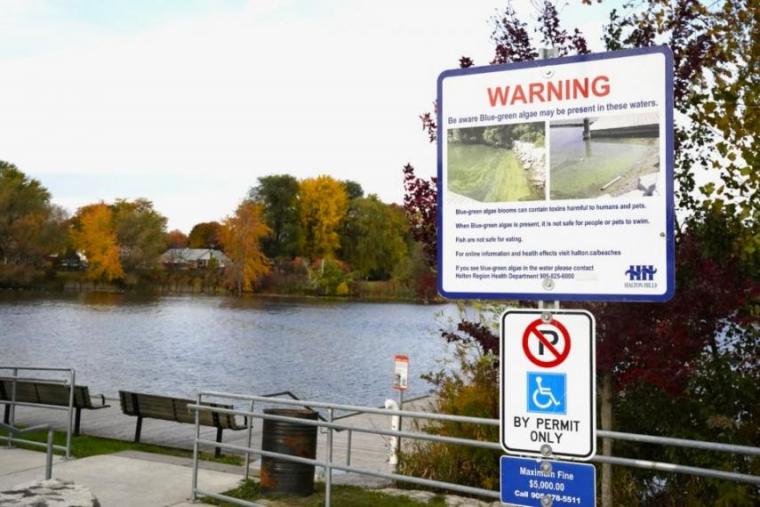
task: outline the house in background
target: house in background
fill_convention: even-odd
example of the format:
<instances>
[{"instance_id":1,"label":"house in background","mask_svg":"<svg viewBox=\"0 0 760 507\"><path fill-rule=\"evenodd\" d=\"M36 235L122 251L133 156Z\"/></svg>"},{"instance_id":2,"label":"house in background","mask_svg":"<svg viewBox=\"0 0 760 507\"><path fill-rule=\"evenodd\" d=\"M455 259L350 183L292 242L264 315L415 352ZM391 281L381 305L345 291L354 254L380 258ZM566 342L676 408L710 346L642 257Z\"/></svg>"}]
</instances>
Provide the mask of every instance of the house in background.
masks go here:
<instances>
[{"instance_id":1,"label":"house in background","mask_svg":"<svg viewBox=\"0 0 760 507\"><path fill-rule=\"evenodd\" d=\"M88 265L87 258L83 251L76 251L69 249L64 252L52 254L47 257L47 259L51 266L63 271L83 271L87 269Z\"/></svg>"},{"instance_id":2,"label":"house in background","mask_svg":"<svg viewBox=\"0 0 760 507\"><path fill-rule=\"evenodd\" d=\"M167 269L179 270L204 269L211 267L220 269L225 267L229 263L229 259L222 251L214 249L188 248L174 248L168 250L162 255L161 260L162 265Z\"/></svg>"}]
</instances>

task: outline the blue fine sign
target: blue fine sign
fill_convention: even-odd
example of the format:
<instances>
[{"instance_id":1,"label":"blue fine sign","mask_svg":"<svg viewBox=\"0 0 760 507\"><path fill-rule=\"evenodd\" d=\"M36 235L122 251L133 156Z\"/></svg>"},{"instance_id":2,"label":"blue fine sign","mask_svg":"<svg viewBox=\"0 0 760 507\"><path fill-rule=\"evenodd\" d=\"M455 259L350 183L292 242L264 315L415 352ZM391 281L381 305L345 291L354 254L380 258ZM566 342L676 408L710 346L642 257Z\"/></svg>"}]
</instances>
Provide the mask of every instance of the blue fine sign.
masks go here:
<instances>
[{"instance_id":1,"label":"blue fine sign","mask_svg":"<svg viewBox=\"0 0 760 507\"><path fill-rule=\"evenodd\" d=\"M553 499L553 507L565 506L590 507L595 506L595 469L594 465L555 461L551 461L551 471L547 473L541 471L540 462L535 459L530 459L502 456L500 463L501 503L529 507L540 507L542 498L546 495L550 495Z\"/></svg>"}]
</instances>

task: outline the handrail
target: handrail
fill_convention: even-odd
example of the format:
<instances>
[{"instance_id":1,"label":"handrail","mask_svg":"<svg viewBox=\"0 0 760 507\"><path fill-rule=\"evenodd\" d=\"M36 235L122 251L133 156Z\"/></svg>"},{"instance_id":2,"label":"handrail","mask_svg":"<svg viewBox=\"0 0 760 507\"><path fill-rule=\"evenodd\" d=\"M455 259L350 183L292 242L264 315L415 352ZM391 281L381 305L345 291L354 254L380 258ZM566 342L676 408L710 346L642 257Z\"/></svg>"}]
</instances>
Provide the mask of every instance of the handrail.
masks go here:
<instances>
[{"instance_id":1,"label":"handrail","mask_svg":"<svg viewBox=\"0 0 760 507\"><path fill-rule=\"evenodd\" d=\"M470 423L499 426L499 421L492 419L474 417L411 411L401 410L391 412L395 415L407 417ZM376 408L351 405L299 400L290 400L278 399L278 403L297 406L307 404L314 407L321 408L331 408L337 410L388 415L391 411L383 408ZM210 396L219 397L242 401L269 401L273 398L265 398L261 396L253 395L244 395L232 394L215 391L200 391L199 396Z\"/></svg>"},{"instance_id":2,"label":"handrail","mask_svg":"<svg viewBox=\"0 0 760 507\"><path fill-rule=\"evenodd\" d=\"M9 408L9 424L15 428L15 410L17 406L28 406L39 408L62 410L68 411L66 434L66 447L56 446L50 443L56 449L64 450L66 459L70 459L71 453L72 430L74 423L74 396L76 385L76 374L73 368L19 366L0 365L0 370L12 370L12 376L4 375L2 379L11 383L11 391L9 399L0 401ZM40 403L31 403L16 401L16 389L18 381L25 382L36 382L68 386L68 406L56 406ZM68 378L61 380L41 378L41 379L19 376L20 371L25 372L29 371L62 372L68 373ZM9 449L14 441L33 446L40 446L39 442L29 440L13 438L14 432L9 432L8 437L0 437L0 440L6 440Z\"/></svg>"},{"instance_id":3,"label":"handrail","mask_svg":"<svg viewBox=\"0 0 760 507\"><path fill-rule=\"evenodd\" d=\"M280 397L278 396L286 395L290 397L291 399L300 401L302 399L290 391L286 390L281 392L261 395L268 398ZM317 413L317 417L323 421L327 420L317 411L308 406L304 406L313 412Z\"/></svg>"},{"instance_id":4,"label":"handrail","mask_svg":"<svg viewBox=\"0 0 760 507\"><path fill-rule=\"evenodd\" d=\"M332 458L332 431L346 429L353 431L409 439L422 440L490 449L500 451L502 446L497 442L493 442L437 435L423 432L368 428L347 425L335 422L332 414L334 410L353 410L362 413L396 416L401 415L414 418L480 424L492 426L500 424L498 420L422 412L382 409L341 404L236 394L213 391L205 391L198 394L196 403L187 407L196 413L196 436L194 442L192 498L208 493L198 488L197 479L198 453L199 445L216 445L226 449L245 453L246 457L253 454L319 466L325 468L326 505L330 505L331 474L333 469L379 477L392 480L499 499L499 492L491 490L397 474L392 474L352 467L349 462L344 465L336 464ZM200 438L198 422L200 411L209 411L298 424L326 428L328 433L326 460L309 459L265 450L252 446L249 438L247 447L231 444L221 444ZM596 455L592 461L645 469L715 478L760 485L760 476L722 470L703 468L677 464L604 455ZM294 406L308 405L328 409L329 421L312 420L253 412L253 410L227 409L201 404L203 396L251 401L251 408L256 401L265 401ZM760 455L760 448L710 442L607 431L599 433L601 437L694 448L704 450L739 453L753 456ZM238 499L216 496L218 498L242 505L253 505ZM350 457L350 441L347 453Z\"/></svg>"},{"instance_id":5,"label":"handrail","mask_svg":"<svg viewBox=\"0 0 760 507\"><path fill-rule=\"evenodd\" d=\"M610 438L645 443L670 445L682 447L723 452L729 452L754 456L760 456L760 447L755 447L733 444L668 437L611 431L601 429L596 431L599 438ZM403 410L393 410L382 408L362 407L295 399L299 401L279 400L280 404L299 405L299 402L322 408L333 408L337 410L352 410L354 415L361 413L371 413L381 415L396 415L415 418L498 426L500 423L498 419L490 419L415 411ZM245 399L255 401L260 401L256 395L230 395L225 397L231 399ZM219 396L223 393L211 391L202 391L201 395ZM335 420L344 417L336 417Z\"/></svg>"},{"instance_id":6,"label":"handrail","mask_svg":"<svg viewBox=\"0 0 760 507\"><path fill-rule=\"evenodd\" d=\"M0 428L4 429L10 433L8 434L22 434L37 431L47 430L46 455L45 480L50 480L52 477L53 455L54 444L53 443L54 432L50 425L45 424L22 428L0 422ZM15 441L24 441L19 439L18 439Z\"/></svg>"},{"instance_id":7,"label":"handrail","mask_svg":"<svg viewBox=\"0 0 760 507\"><path fill-rule=\"evenodd\" d=\"M0 381L8 381L27 382L31 382L40 384L59 385L66 385L69 383L65 380L47 379L43 379L31 377L14 377L0 376Z\"/></svg>"}]
</instances>

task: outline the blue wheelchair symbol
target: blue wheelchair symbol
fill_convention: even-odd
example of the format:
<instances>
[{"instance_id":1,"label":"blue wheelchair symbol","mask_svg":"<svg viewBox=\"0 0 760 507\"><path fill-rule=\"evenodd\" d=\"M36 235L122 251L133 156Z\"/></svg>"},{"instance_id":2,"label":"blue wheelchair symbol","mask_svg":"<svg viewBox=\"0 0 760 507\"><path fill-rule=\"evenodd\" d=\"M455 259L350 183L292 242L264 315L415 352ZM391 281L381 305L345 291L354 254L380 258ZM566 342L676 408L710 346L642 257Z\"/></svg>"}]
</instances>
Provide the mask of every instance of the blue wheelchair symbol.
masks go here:
<instances>
[{"instance_id":1,"label":"blue wheelchair symbol","mask_svg":"<svg viewBox=\"0 0 760 507\"><path fill-rule=\"evenodd\" d=\"M539 372L527 372L527 396L528 404L527 411L535 413L560 414L566 414L567 410L566 403L566 374L558 374Z\"/></svg>"}]
</instances>

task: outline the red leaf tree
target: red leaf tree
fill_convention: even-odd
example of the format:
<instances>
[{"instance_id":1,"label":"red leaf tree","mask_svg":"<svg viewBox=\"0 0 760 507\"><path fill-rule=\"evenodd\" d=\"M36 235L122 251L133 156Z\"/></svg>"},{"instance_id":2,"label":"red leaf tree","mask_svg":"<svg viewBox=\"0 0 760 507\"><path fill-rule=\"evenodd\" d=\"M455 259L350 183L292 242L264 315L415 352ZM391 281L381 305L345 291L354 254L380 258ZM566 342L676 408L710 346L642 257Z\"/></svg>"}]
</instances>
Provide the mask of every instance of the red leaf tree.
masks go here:
<instances>
[{"instance_id":1,"label":"red leaf tree","mask_svg":"<svg viewBox=\"0 0 760 507\"><path fill-rule=\"evenodd\" d=\"M695 198L694 165L708 166L711 125L699 121L707 104L711 68L721 65L714 55L726 54L717 49L722 42L714 31L714 15L696 0L647 0L649 9L633 11L622 17L613 9L604 36L608 50L647 46L665 36L674 54L674 77L676 108L693 119L689 126L676 128L676 179L679 185L678 204L693 211L690 217L678 230L676 253L677 290L673 299L665 304L601 303L583 305L595 314L597 322L597 366L602 429L613 429L612 405L614 395L631 384L643 382L656 386L672 396L681 394L698 357L706 350L717 354L719 336L730 324L749 325L747 309L759 296L757 277L757 212L752 216L735 212L742 207L721 207L722 200L699 200ZM411 165L404 166L405 187L405 208L417 240L425 243L431 265L435 263L436 239L436 184L415 177ZM492 65L534 59L538 56L526 25L509 5L500 15L492 18L493 30L491 38L495 46ZM560 26L558 13L552 2L545 1L541 6L536 30L545 46L557 48L560 55L589 52L586 42L579 30L568 32ZM443 331L445 340L478 344L482 351L495 351L496 336L481 324L462 320L453 332ZM605 464L602 488L602 504L611 505L611 470ZM419 116L431 142L435 141L437 127L433 113ZM612 440L604 439L603 454L612 453ZM473 65L471 58L461 58L461 67ZM741 181L754 181L751 177Z\"/></svg>"}]
</instances>

